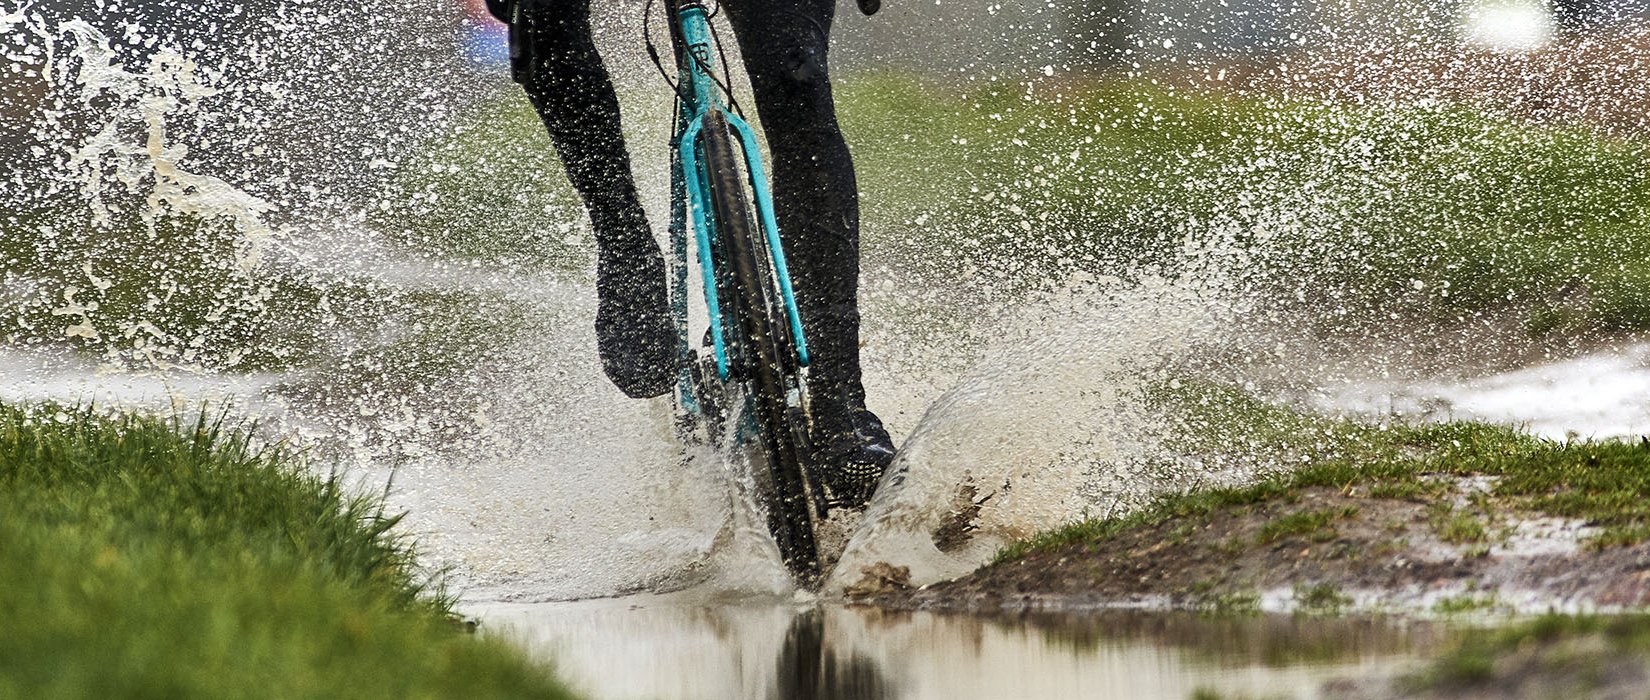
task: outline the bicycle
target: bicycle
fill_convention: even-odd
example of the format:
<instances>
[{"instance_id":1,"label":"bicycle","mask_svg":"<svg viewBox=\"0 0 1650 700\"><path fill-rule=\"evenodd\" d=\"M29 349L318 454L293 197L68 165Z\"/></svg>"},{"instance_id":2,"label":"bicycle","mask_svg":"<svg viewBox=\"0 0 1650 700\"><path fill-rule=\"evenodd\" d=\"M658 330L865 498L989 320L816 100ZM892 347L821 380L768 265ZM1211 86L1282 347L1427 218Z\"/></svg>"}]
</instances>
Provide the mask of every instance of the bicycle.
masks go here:
<instances>
[{"instance_id":1,"label":"bicycle","mask_svg":"<svg viewBox=\"0 0 1650 700\"><path fill-rule=\"evenodd\" d=\"M810 357L755 133L740 115L728 84L718 79L714 60L720 58L722 75L727 76L727 62L706 6L696 0L665 0L677 70L675 124L671 144L671 251L670 300L677 327L680 371L676 393L678 428L681 437L740 452L749 460L756 497L787 569L806 586L819 578L821 565L814 527L829 509L816 471L810 461L807 400L803 379ZM690 269L698 266L708 320L709 356L702 358L691 342L689 317ZM665 73L648 31L643 34L654 64Z\"/></svg>"}]
</instances>

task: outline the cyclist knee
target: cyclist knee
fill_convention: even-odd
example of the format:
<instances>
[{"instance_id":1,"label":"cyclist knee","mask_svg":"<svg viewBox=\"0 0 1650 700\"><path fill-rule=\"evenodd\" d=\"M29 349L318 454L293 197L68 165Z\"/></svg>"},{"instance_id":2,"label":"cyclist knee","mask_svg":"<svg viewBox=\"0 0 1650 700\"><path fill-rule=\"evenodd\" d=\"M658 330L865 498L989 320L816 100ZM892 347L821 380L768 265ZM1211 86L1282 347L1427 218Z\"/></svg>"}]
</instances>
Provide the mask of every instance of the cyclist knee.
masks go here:
<instances>
[{"instance_id":1,"label":"cyclist knee","mask_svg":"<svg viewBox=\"0 0 1650 700\"><path fill-rule=\"evenodd\" d=\"M808 91L822 90L828 87L828 77L826 57L824 47L810 44L791 46L784 54L782 62L783 69L781 78L788 83L793 90Z\"/></svg>"},{"instance_id":2,"label":"cyclist knee","mask_svg":"<svg viewBox=\"0 0 1650 700\"><path fill-rule=\"evenodd\" d=\"M768 87L781 90L790 95L822 92L829 89L827 37L822 27L816 23L794 18L790 21L764 27L756 41L741 41L747 65L754 83L766 83Z\"/></svg>"}]
</instances>

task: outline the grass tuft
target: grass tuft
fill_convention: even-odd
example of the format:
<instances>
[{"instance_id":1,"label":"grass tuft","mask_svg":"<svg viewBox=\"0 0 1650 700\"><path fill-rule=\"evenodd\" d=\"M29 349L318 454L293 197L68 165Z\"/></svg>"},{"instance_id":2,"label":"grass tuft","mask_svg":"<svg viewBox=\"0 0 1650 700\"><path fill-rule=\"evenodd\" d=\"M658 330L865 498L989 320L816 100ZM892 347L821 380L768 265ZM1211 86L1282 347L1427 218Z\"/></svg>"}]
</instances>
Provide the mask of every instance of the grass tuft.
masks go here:
<instances>
[{"instance_id":1,"label":"grass tuft","mask_svg":"<svg viewBox=\"0 0 1650 700\"><path fill-rule=\"evenodd\" d=\"M1342 593L1340 587L1328 582L1311 585L1297 586L1294 590L1294 596L1299 612L1311 615L1338 615L1353 604L1352 598Z\"/></svg>"},{"instance_id":2,"label":"grass tuft","mask_svg":"<svg viewBox=\"0 0 1650 700\"><path fill-rule=\"evenodd\" d=\"M1449 597L1438 600L1433 607L1433 612L1442 615L1457 615L1481 613L1495 611L1501 604L1494 595L1482 595L1464 594L1462 595Z\"/></svg>"},{"instance_id":3,"label":"grass tuft","mask_svg":"<svg viewBox=\"0 0 1650 700\"><path fill-rule=\"evenodd\" d=\"M0 406L0 611L9 625L0 643L0 697L59 698L110 697L225 698L568 697L547 673L498 640L476 638L456 630L447 618L451 600L419 574L410 547L392 532L397 522L375 499L347 495L336 480L314 477L287 450L256 447L249 431L203 414L189 422L48 405L30 408Z\"/></svg>"},{"instance_id":4,"label":"grass tuft","mask_svg":"<svg viewBox=\"0 0 1650 700\"><path fill-rule=\"evenodd\" d=\"M1259 542L1265 544L1292 537L1303 537L1314 542L1326 542L1336 538L1337 533L1333 525L1338 520L1354 517L1358 511L1357 507L1347 506L1340 508L1310 510L1293 512L1269 522L1263 526L1257 536Z\"/></svg>"},{"instance_id":5,"label":"grass tuft","mask_svg":"<svg viewBox=\"0 0 1650 700\"><path fill-rule=\"evenodd\" d=\"M1216 617L1247 617L1260 615L1260 595L1254 591L1234 591L1208 596L1199 601L1198 610L1201 614Z\"/></svg>"}]
</instances>

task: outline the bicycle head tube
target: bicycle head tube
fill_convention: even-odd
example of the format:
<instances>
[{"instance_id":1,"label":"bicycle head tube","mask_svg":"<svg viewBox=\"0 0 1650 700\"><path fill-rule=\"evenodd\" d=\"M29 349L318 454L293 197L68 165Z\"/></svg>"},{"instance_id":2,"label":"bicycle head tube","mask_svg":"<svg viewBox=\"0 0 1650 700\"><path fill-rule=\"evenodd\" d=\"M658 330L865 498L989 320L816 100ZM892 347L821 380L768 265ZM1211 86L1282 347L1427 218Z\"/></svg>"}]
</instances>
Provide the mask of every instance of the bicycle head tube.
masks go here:
<instances>
[{"instance_id":1,"label":"bicycle head tube","mask_svg":"<svg viewBox=\"0 0 1650 700\"><path fill-rule=\"evenodd\" d=\"M676 56L681 82L682 98L688 102L687 111L690 115L701 114L712 109L723 108L722 91L713 74L716 52L713 35L709 22L709 14L704 5L697 2L679 3L674 26L679 33Z\"/></svg>"}]
</instances>

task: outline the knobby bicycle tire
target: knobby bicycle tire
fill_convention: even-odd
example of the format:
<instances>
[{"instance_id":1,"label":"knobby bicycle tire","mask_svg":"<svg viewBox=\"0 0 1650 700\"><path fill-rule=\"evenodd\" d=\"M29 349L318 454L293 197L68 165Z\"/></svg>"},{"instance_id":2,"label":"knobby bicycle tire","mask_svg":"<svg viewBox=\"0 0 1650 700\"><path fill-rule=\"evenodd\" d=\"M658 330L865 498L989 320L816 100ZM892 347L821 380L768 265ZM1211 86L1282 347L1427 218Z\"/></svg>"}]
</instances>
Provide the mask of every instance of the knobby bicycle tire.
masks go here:
<instances>
[{"instance_id":1,"label":"knobby bicycle tire","mask_svg":"<svg viewBox=\"0 0 1650 700\"><path fill-rule=\"evenodd\" d=\"M761 450L767 464L757 466L758 489L766 502L768 525L788 570L806 582L820 574L805 472L805 428L787 403L787 390L799 370L777 286L765 237L753 221L745 187L746 178L723 114L714 111L707 116L701 139L718 241L732 278L730 299L737 311L738 328L733 328L738 360L753 400Z\"/></svg>"}]
</instances>

